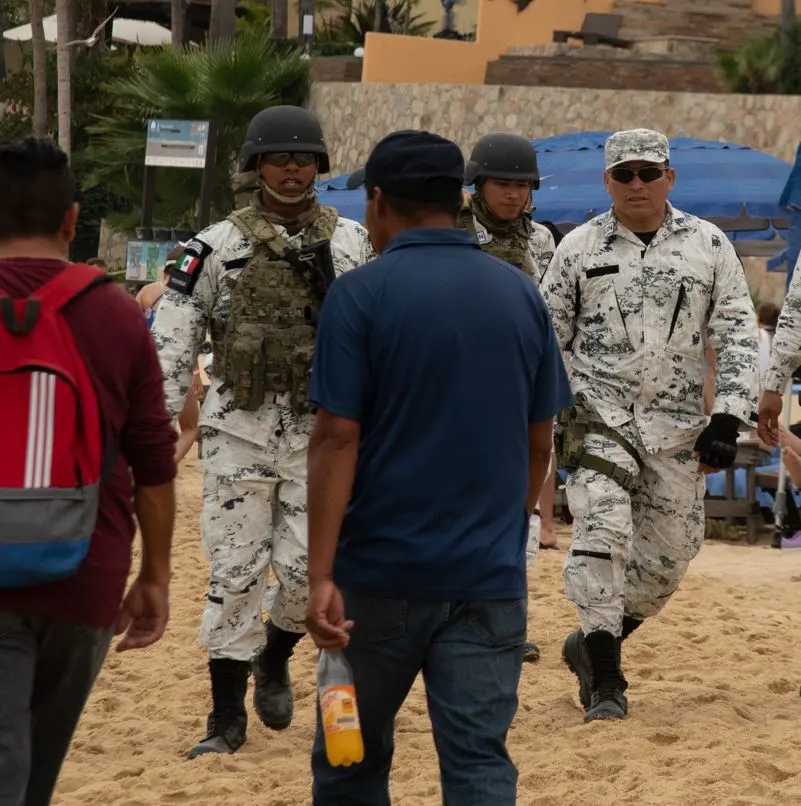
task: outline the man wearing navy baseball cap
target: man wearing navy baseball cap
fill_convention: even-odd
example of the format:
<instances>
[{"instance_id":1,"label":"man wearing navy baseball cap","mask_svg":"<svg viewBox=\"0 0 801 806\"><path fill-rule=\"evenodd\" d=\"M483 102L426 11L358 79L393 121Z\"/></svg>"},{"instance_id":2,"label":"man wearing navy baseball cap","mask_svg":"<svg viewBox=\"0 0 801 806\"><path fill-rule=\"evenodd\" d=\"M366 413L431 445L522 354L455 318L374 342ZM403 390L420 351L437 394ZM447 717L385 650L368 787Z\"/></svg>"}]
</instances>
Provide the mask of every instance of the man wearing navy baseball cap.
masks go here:
<instances>
[{"instance_id":1,"label":"man wearing navy baseball cap","mask_svg":"<svg viewBox=\"0 0 801 806\"><path fill-rule=\"evenodd\" d=\"M309 631L319 648L342 648L353 670L365 750L363 762L334 768L327 761L319 716L313 756L313 806L390 806L388 779L393 755L395 718L419 672L423 673L440 765L444 801L448 806L515 805L518 773L506 749L507 732L518 707L517 692L527 628L526 547L529 521L550 462L553 416L572 403L569 385L545 304L527 275L480 250L471 234L457 228L465 164L457 144L428 132L400 131L380 141L365 164L366 225L379 257L335 280L325 300L318 328L310 395L318 411L309 449Z\"/></svg>"}]
</instances>

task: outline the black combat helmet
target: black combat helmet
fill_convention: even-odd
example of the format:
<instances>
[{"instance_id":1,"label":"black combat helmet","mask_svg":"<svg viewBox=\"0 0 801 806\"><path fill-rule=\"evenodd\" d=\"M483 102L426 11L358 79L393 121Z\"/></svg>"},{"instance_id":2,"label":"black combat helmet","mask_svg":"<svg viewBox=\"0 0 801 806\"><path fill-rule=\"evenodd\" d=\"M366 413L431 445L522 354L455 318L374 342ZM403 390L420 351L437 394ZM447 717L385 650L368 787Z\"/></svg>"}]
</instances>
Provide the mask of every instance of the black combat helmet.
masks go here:
<instances>
[{"instance_id":1,"label":"black combat helmet","mask_svg":"<svg viewBox=\"0 0 801 806\"><path fill-rule=\"evenodd\" d=\"M530 182L534 189L539 188L540 184L536 151L533 145L522 136L510 133L492 133L481 138L474 147L465 168L465 184L472 185L479 179L490 178L525 181Z\"/></svg>"},{"instance_id":2,"label":"black combat helmet","mask_svg":"<svg viewBox=\"0 0 801 806\"><path fill-rule=\"evenodd\" d=\"M310 152L318 155L318 169L320 173L328 173L330 169L328 154L320 124L313 114L303 107L283 105L267 108L257 113L249 123L240 155L239 172L256 171L256 158L259 154L282 152Z\"/></svg>"}]
</instances>

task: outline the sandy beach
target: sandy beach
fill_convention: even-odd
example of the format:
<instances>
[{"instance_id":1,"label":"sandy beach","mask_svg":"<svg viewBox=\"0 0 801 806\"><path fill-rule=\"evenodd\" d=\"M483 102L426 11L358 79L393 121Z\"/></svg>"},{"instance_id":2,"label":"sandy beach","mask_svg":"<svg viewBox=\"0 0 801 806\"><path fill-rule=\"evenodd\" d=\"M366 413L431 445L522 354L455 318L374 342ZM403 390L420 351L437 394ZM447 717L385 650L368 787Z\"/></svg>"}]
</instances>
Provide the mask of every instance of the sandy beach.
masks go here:
<instances>
[{"instance_id":1,"label":"sandy beach","mask_svg":"<svg viewBox=\"0 0 801 806\"><path fill-rule=\"evenodd\" d=\"M543 551L530 572L530 636L541 645L542 661L524 667L518 715L511 732L511 751L520 771L518 804L526 806L752 806L801 803L801 750L793 749L801 734L801 629L801 552L711 543L704 547L680 590L660 617L643 626L625 646L624 663L629 682L630 715L627 722L583 724L574 680L560 660L562 638L577 624L573 609L563 597L561 570L564 552ZM313 734L315 691L315 654L311 640L303 640L292 662L296 701L295 723L284 733L270 733L251 712L248 743L235 755L185 761L182 754L203 735L209 700L205 655L198 642L198 626L206 591L206 564L199 546L200 464L189 457L181 468L179 485L180 509L175 541L171 623L163 642L146 651L110 655L86 711L61 777L53 806L164 806L168 804L304 806L310 803L309 752ZM440 803L437 765L420 681L399 716L392 794L397 806L434 806ZM559 537L563 549L569 542L565 529Z\"/></svg>"}]
</instances>

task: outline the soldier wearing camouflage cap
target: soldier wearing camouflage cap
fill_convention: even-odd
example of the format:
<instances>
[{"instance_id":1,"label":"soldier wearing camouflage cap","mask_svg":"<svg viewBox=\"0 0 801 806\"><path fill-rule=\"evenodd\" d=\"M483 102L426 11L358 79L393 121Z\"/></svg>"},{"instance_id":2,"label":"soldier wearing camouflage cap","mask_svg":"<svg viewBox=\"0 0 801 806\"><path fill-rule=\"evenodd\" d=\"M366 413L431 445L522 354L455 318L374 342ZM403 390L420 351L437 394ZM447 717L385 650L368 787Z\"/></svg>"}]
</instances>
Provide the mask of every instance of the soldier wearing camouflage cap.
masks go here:
<instances>
[{"instance_id":1,"label":"soldier wearing camouflage cap","mask_svg":"<svg viewBox=\"0 0 801 806\"><path fill-rule=\"evenodd\" d=\"M254 709L265 726L277 730L288 727L294 714L288 660L305 630L307 555L306 471L308 438L313 420L306 392L314 343L314 317L332 277L367 261L373 254L365 228L317 202L313 185L318 173L329 173L329 159L320 124L307 109L291 106L274 106L261 111L250 121L241 151L240 173L252 176L256 188L249 205L199 233L186 246L171 275L152 327L165 379L166 402L175 416L180 411L206 331L211 331L214 360L209 372L211 383L199 419L204 475L201 538L212 568L200 637L209 654L212 701L205 737L189 751L189 758L206 753L233 753L245 742L247 722L246 697L249 675L254 675ZM262 619L262 604L269 569L279 581L266 630Z\"/></svg>"},{"instance_id":2,"label":"soldier wearing camouflage cap","mask_svg":"<svg viewBox=\"0 0 801 806\"><path fill-rule=\"evenodd\" d=\"M581 626L564 641L563 658L577 677L586 721L625 718L628 706L621 657L622 642L649 617L659 613L678 587L689 564L700 549L705 529L705 473L731 467L736 455L739 428L753 427L758 391L758 323L741 262L724 233L711 223L675 209L667 200L675 181L667 138L659 132L639 129L615 133L606 141L604 180L613 208L566 235L540 285L562 348L572 351L572 387L577 404L560 415L557 436L557 462L569 472L566 491L573 518L573 540L564 571L567 598L577 607ZM716 395L710 418L704 412L705 353L710 348L716 352Z\"/></svg>"}]
</instances>

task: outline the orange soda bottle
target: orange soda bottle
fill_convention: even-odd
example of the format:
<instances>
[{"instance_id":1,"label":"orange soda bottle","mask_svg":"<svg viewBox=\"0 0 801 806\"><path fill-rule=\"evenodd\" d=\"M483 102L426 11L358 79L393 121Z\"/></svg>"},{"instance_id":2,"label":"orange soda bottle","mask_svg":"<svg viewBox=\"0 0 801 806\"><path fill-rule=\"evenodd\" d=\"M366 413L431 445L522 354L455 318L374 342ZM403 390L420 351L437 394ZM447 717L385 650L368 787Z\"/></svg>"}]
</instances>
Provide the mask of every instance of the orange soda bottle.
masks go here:
<instances>
[{"instance_id":1,"label":"orange soda bottle","mask_svg":"<svg viewBox=\"0 0 801 806\"><path fill-rule=\"evenodd\" d=\"M364 756L364 747L359 718L353 675L350 666L341 650L322 650L318 661L318 692L327 757L331 766L349 766L354 763L362 763Z\"/></svg>"}]
</instances>

